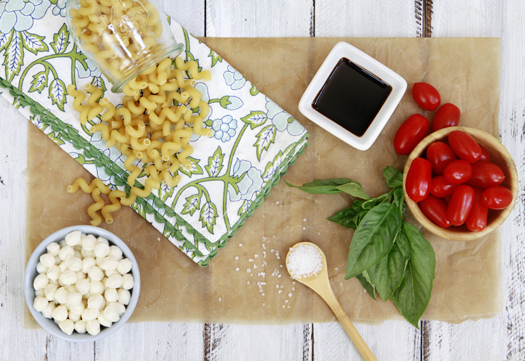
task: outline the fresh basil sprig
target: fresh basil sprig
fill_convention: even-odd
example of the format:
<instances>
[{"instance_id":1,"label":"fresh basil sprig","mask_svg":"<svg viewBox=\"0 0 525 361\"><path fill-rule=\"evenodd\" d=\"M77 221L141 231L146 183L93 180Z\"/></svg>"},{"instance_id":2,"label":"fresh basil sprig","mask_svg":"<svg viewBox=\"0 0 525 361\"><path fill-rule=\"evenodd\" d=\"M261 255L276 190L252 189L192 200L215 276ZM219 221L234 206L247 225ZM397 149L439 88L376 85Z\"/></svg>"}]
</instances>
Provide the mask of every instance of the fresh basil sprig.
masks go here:
<instances>
[{"instance_id":1,"label":"fresh basil sprig","mask_svg":"<svg viewBox=\"0 0 525 361\"><path fill-rule=\"evenodd\" d=\"M327 219L341 225L355 230L349 252L345 279L356 277L375 301L377 292L383 301L392 300L402 315L413 325L418 328L418 323L429 303L432 290L436 263L434 250L431 245L416 228L403 220L406 204L402 188L402 172L388 165L383 171L387 185L391 188L389 192L372 199L368 196L359 182L346 178L318 180L297 187L286 182L288 186L297 188L312 194L334 194L345 192L358 199L354 200L351 206L337 212Z\"/></svg>"}]
</instances>

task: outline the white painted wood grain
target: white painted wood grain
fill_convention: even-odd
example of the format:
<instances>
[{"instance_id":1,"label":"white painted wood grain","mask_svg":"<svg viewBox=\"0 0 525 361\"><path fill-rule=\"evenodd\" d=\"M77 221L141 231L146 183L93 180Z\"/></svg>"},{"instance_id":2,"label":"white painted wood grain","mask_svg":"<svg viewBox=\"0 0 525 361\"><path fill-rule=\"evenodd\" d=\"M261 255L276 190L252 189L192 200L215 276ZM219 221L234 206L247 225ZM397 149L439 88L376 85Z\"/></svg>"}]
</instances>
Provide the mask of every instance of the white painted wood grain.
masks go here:
<instances>
[{"instance_id":1,"label":"white painted wood grain","mask_svg":"<svg viewBox=\"0 0 525 361\"><path fill-rule=\"evenodd\" d=\"M25 213L25 181L27 152L25 147L27 136L27 122L16 109L1 97L0 102L1 115L0 122L0 134L3 138L0 144L0 289L0 360L14 360L26 354L26 359L42 359L45 354L46 336L43 332L28 331L23 329L23 319L25 303L23 296L24 259Z\"/></svg>"},{"instance_id":2,"label":"white painted wood grain","mask_svg":"<svg viewBox=\"0 0 525 361\"><path fill-rule=\"evenodd\" d=\"M192 34L195 36L205 36L205 0L157 0L162 10L170 16ZM176 39L180 42L182 39Z\"/></svg>"},{"instance_id":3,"label":"white painted wood grain","mask_svg":"<svg viewBox=\"0 0 525 361\"><path fill-rule=\"evenodd\" d=\"M419 360L420 352L420 341L419 332L407 322L395 321L387 321L379 326L374 326L356 323L355 326L378 360L400 361L411 360ZM330 323L328 324L314 324L314 349L315 361L361 360L362 359L358 351L342 327L339 323Z\"/></svg>"},{"instance_id":4,"label":"white painted wood grain","mask_svg":"<svg viewBox=\"0 0 525 361\"><path fill-rule=\"evenodd\" d=\"M525 169L523 127L525 123L525 98L523 90L525 86L525 38L522 20L525 13L525 3L519 0L503 2L496 0L485 1L479 0L461 1L447 0L434 3L434 15L432 19L433 36L493 36L502 38L501 60L500 127L500 137L517 164L519 174L523 176ZM523 306L525 295L525 273L523 269L525 238L523 227L524 195L522 186L519 199L513 212L501 229L503 242L503 278L506 302L505 311L493 319L454 325L432 321L424 338L427 346L424 360L504 360L525 360L525 343L523 339L525 328Z\"/></svg>"},{"instance_id":5,"label":"white painted wood grain","mask_svg":"<svg viewBox=\"0 0 525 361\"><path fill-rule=\"evenodd\" d=\"M166 361L177 360L184 361L203 360L204 354L203 324L189 323L185 324L181 323L175 323L150 322L146 323L134 323L126 325L116 333L96 343L95 354L96 361L137 360Z\"/></svg>"},{"instance_id":6,"label":"white painted wood grain","mask_svg":"<svg viewBox=\"0 0 525 361\"><path fill-rule=\"evenodd\" d=\"M417 27L415 15L414 1L398 0L391 0L387 1L379 0L364 1L346 0L339 1L327 0L316 0L315 5L315 37L338 37L342 36L355 37L411 37L416 36Z\"/></svg>"},{"instance_id":7,"label":"white painted wood grain","mask_svg":"<svg viewBox=\"0 0 525 361\"><path fill-rule=\"evenodd\" d=\"M206 18L207 26L206 36L211 37L284 37L309 36L310 28L310 21L313 9L313 0L280 1L270 0L207 0Z\"/></svg>"},{"instance_id":8,"label":"white painted wood grain","mask_svg":"<svg viewBox=\"0 0 525 361\"><path fill-rule=\"evenodd\" d=\"M311 325L302 325L265 326L245 325L212 325L208 331L207 338L206 361L252 360L311 360Z\"/></svg>"}]
</instances>

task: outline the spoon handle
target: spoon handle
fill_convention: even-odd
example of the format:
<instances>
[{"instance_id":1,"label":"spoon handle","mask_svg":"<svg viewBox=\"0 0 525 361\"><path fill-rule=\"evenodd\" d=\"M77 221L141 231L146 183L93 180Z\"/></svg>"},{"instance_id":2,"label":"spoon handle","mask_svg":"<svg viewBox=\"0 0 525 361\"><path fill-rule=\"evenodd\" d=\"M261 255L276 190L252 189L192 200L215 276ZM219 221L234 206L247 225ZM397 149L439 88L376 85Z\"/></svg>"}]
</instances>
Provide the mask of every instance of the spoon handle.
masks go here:
<instances>
[{"instance_id":1,"label":"spoon handle","mask_svg":"<svg viewBox=\"0 0 525 361\"><path fill-rule=\"evenodd\" d=\"M333 292L330 287L329 292L324 293L322 296L344 328L365 361L377 361L377 359L368 346L344 311L335 296Z\"/></svg>"}]
</instances>

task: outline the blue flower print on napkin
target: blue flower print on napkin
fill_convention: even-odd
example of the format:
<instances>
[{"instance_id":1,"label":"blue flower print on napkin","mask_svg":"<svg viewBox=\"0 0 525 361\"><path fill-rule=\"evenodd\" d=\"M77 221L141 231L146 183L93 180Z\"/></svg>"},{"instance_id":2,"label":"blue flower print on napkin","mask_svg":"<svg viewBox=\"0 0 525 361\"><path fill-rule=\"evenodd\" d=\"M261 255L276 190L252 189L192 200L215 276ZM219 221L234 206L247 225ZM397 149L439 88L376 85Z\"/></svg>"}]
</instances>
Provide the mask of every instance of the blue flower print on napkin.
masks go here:
<instances>
[{"instance_id":1,"label":"blue flower print on napkin","mask_svg":"<svg viewBox=\"0 0 525 361\"><path fill-rule=\"evenodd\" d=\"M75 69L78 77L80 78L99 77L101 76L101 72L95 64L89 59L85 59L84 61L88 68L84 68L83 64L80 62L75 62Z\"/></svg>"},{"instance_id":2,"label":"blue flower print on napkin","mask_svg":"<svg viewBox=\"0 0 525 361\"><path fill-rule=\"evenodd\" d=\"M219 140L225 143L229 141L235 135L237 126L237 120L233 119L231 115L227 115L222 118L214 120L213 123L212 128L215 132L214 133L214 137Z\"/></svg>"},{"instance_id":3,"label":"blue flower print on napkin","mask_svg":"<svg viewBox=\"0 0 525 361\"><path fill-rule=\"evenodd\" d=\"M58 16L65 17L66 15L66 6L67 0L54 0L56 1L56 3L52 10L53 15Z\"/></svg>"},{"instance_id":4,"label":"blue flower print on napkin","mask_svg":"<svg viewBox=\"0 0 525 361\"><path fill-rule=\"evenodd\" d=\"M11 32L13 28L17 31L25 31L30 29L33 25L34 21L42 18L51 4L49 0L8 0L10 1L0 3L0 32L6 34Z\"/></svg>"},{"instance_id":5,"label":"blue flower print on napkin","mask_svg":"<svg viewBox=\"0 0 525 361\"><path fill-rule=\"evenodd\" d=\"M235 202L243 200L248 201L253 201L260 190L264 181L261 176L261 171L255 167L253 167L250 161L236 159L233 169L232 177L237 178L242 178L235 184L238 188L238 193L230 183L228 186L228 193L230 201Z\"/></svg>"},{"instance_id":6,"label":"blue flower print on napkin","mask_svg":"<svg viewBox=\"0 0 525 361\"><path fill-rule=\"evenodd\" d=\"M304 131L304 127L300 123L294 119L274 102L266 97L266 102L267 116L275 127L280 132L287 130L290 135L295 136L299 135Z\"/></svg>"},{"instance_id":7,"label":"blue flower print on napkin","mask_svg":"<svg viewBox=\"0 0 525 361\"><path fill-rule=\"evenodd\" d=\"M224 96L219 100L220 104L224 109L231 110L236 110L243 106L244 104L241 99L235 96Z\"/></svg>"},{"instance_id":8,"label":"blue flower print on napkin","mask_svg":"<svg viewBox=\"0 0 525 361\"><path fill-rule=\"evenodd\" d=\"M237 90L242 88L245 84L246 83L246 79L239 72L235 70L232 66L228 65L227 70L223 75L227 85L233 90Z\"/></svg>"}]
</instances>

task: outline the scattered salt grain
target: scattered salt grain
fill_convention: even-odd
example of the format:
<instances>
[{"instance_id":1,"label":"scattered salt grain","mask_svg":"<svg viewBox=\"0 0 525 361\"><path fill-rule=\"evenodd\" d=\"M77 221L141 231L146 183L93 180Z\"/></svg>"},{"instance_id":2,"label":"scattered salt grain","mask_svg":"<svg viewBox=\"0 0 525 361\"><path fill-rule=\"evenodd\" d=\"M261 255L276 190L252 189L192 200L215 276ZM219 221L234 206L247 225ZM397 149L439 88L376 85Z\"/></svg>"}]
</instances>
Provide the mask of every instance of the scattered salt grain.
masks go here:
<instances>
[{"instance_id":1,"label":"scattered salt grain","mask_svg":"<svg viewBox=\"0 0 525 361\"><path fill-rule=\"evenodd\" d=\"M288 297L292 297L292 293L290 292L288 295Z\"/></svg>"},{"instance_id":2,"label":"scattered salt grain","mask_svg":"<svg viewBox=\"0 0 525 361\"><path fill-rule=\"evenodd\" d=\"M247 281L247 284L250 284L250 281Z\"/></svg>"},{"instance_id":3,"label":"scattered salt grain","mask_svg":"<svg viewBox=\"0 0 525 361\"><path fill-rule=\"evenodd\" d=\"M255 259L256 258L260 256L257 254L254 255Z\"/></svg>"},{"instance_id":4,"label":"scattered salt grain","mask_svg":"<svg viewBox=\"0 0 525 361\"><path fill-rule=\"evenodd\" d=\"M239 271L239 268L236 268L236 271Z\"/></svg>"},{"instance_id":5,"label":"scattered salt grain","mask_svg":"<svg viewBox=\"0 0 525 361\"><path fill-rule=\"evenodd\" d=\"M305 218L304 217L303 222L306 222L308 220Z\"/></svg>"},{"instance_id":6,"label":"scattered salt grain","mask_svg":"<svg viewBox=\"0 0 525 361\"><path fill-rule=\"evenodd\" d=\"M239 247L242 247L242 244L239 244Z\"/></svg>"},{"instance_id":7,"label":"scattered salt grain","mask_svg":"<svg viewBox=\"0 0 525 361\"><path fill-rule=\"evenodd\" d=\"M253 262L254 260L253 259L249 259L249 262Z\"/></svg>"},{"instance_id":8,"label":"scattered salt grain","mask_svg":"<svg viewBox=\"0 0 525 361\"><path fill-rule=\"evenodd\" d=\"M219 302L221 302L221 298L219 298Z\"/></svg>"},{"instance_id":9,"label":"scattered salt grain","mask_svg":"<svg viewBox=\"0 0 525 361\"><path fill-rule=\"evenodd\" d=\"M157 237L157 241L160 241L161 240L160 237Z\"/></svg>"},{"instance_id":10,"label":"scattered salt grain","mask_svg":"<svg viewBox=\"0 0 525 361\"><path fill-rule=\"evenodd\" d=\"M247 269L247 273L250 273L251 271L251 269Z\"/></svg>"},{"instance_id":11,"label":"scattered salt grain","mask_svg":"<svg viewBox=\"0 0 525 361\"><path fill-rule=\"evenodd\" d=\"M279 294L282 293L282 290L279 290L278 292Z\"/></svg>"},{"instance_id":12,"label":"scattered salt grain","mask_svg":"<svg viewBox=\"0 0 525 361\"><path fill-rule=\"evenodd\" d=\"M296 247L290 249L287 260L287 267L292 277L296 279L300 279L306 277L317 276L322 269L322 254L314 245L308 244L301 244Z\"/></svg>"},{"instance_id":13,"label":"scattered salt grain","mask_svg":"<svg viewBox=\"0 0 525 361\"><path fill-rule=\"evenodd\" d=\"M236 255L235 260L238 260L239 258L239 256L237 256Z\"/></svg>"}]
</instances>

